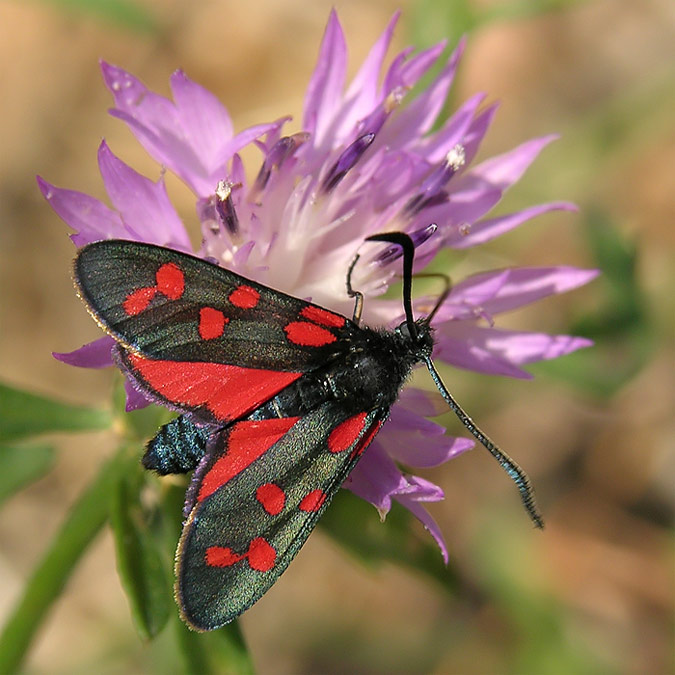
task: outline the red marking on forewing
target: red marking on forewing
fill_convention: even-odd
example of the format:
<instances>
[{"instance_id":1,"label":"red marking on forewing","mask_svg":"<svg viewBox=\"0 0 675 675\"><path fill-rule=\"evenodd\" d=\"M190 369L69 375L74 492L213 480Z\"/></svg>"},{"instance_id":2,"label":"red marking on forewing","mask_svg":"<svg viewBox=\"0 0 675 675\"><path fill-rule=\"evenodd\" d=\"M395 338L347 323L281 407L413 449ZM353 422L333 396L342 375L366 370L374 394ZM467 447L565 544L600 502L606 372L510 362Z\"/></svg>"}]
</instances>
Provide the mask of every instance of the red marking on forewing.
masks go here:
<instances>
[{"instance_id":1,"label":"red marking on forewing","mask_svg":"<svg viewBox=\"0 0 675 675\"><path fill-rule=\"evenodd\" d=\"M230 566L244 558L245 554L242 555L234 553L230 548L218 546L212 546L207 548L205 556L206 564L213 567L225 567Z\"/></svg>"},{"instance_id":2,"label":"red marking on forewing","mask_svg":"<svg viewBox=\"0 0 675 675\"><path fill-rule=\"evenodd\" d=\"M206 362L193 362L158 360L147 359L132 353L127 353L128 362L134 372L160 395L172 403L182 407L194 408L205 405L218 421L228 421L238 418L254 409L300 377L302 373L283 372L253 369L231 365Z\"/></svg>"},{"instance_id":3,"label":"red marking on forewing","mask_svg":"<svg viewBox=\"0 0 675 675\"><path fill-rule=\"evenodd\" d=\"M204 307L200 309L199 318L199 333L203 340L208 340L218 338L223 334L225 324L230 320L219 310L209 307Z\"/></svg>"},{"instance_id":4,"label":"red marking on forewing","mask_svg":"<svg viewBox=\"0 0 675 675\"><path fill-rule=\"evenodd\" d=\"M362 438L359 441L357 445L354 449L352 453L352 458L357 456L364 452L365 450L372 441L384 422L379 420L369 428Z\"/></svg>"},{"instance_id":5,"label":"red marking on forewing","mask_svg":"<svg viewBox=\"0 0 675 675\"><path fill-rule=\"evenodd\" d=\"M148 287L136 290L128 295L123 304L123 309L128 316L136 316L146 309L150 302L157 293L157 289L153 287Z\"/></svg>"},{"instance_id":6,"label":"red marking on forewing","mask_svg":"<svg viewBox=\"0 0 675 675\"><path fill-rule=\"evenodd\" d=\"M258 304L260 297L259 292L250 286L243 285L238 287L230 293L229 300L232 304L242 309L249 309L253 308Z\"/></svg>"},{"instance_id":7,"label":"red marking on forewing","mask_svg":"<svg viewBox=\"0 0 675 675\"><path fill-rule=\"evenodd\" d=\"M328 438L328 447L331 453L340 453L350 448L356 440L363 429L367 413L363 412L356 415L346 420L332 430Z\"/></svg>"},{"instance_id":8,"label":"red marking on forewing","mask_svg":"<svg viewBox=\"0 0 675 675\"><path fill-rule=\"evenodd\" d=\"M306 512L314 512L319 510L323 504L326 498L326 494L321 490L317 489L307 494L301 501L299 505L299 509Z\"/></svg>"},{"instance_id":9,"label":"red marking on forewing","mask_svg":"<svg viewBox=\"0 0 675 675\"><path fill-rule=\"evenodd\" d=\"M267 571L273 568L276 560L276 550L263 538L259 537L251 541L246 553L240 554L233 552L231 548L218 546L212 546L206 549L205 560L206 564L212 567L228 567L238 562L247 558L250 567L257 571Z\"/></svg>"},{"instance_id":10,"label":"red marking on forewing","mask_svg":"<svg viewBox=\"0 0 675 675\"><path fill-rule=\"evenodd\" d=\"M171 300L176 300L180 298L184 291L185 282L183 273L177 265L173 263L166 263L159 268L156 274L156 285L152 287L146 287L138 289L128 295L123 304L123 309L128 316L135 316L145 310L159 291Z\"/></svg>"},{"instance_id":11,"label":"red marking on forewing","mask_svg":"<svg viewBox=\"0 0 675 675\"><path fill-rule=\"evenodd\" d=\"M303 318L328 327L340 327L344 326L346 319L341 316L315 306L306 306L301 310L300 314Z\"/></svg>"},{"instance_id":12,"label":"red marking on forewing","mask_svg":"<svg viewBox=\"0 0 675 675\"><path fill-rule=\"evenodd\" d=\"M185 279L184 274L180 268L174 263L164 263L158 270L156 274L157 289L171 300L178 300L183 294L185 286Z\"/></svg>"},{"instance_id":13,"label":"red marking on forewing","mask_svg":"<svg viewBox=\"0 0 675 675\"><path fill-rule=\"evenodd\" d=\"M292 322L283 327L290 342L303 346L317 347L326 345L336 341L337 339L330 331L315 324L302 321L304 322Z\"/></svg>"},{"instance_id":14,"label":"red marking on forewing","mask_svg":"<svg viewBox=\"0 0 675 675\"><path fill-rule=\"evenodd\" d=\"M284 491L277 485L273 483L268 483L259 487L256 491L256 498L269 515L278 515L284 508L286 497Z\"/></svg>"},{"instance_id":15,"label":"red marking on forewing","mask_svg":"<svg viewBox=\"0 0 675 675\"><path fill-rule=\"evenodd\" d=\"M276 551L264 538L255 538L249 546L248 555L248 561L251 568L257 571L267 571L273 568L276 558Z\"/></svg>"},{"instance_id":16,"label":"red marking on forewing","mask_svg":"<svg viewBox=\"0 0 675 675\"><path fill-rule=\"evenodd\" d=\"M205 475L202 481L197 499L201 501L210 495L246 468L262 455L290 430L300 417L280 418L237 422L232 428L227 437L227 448L224 454L218 458Z\"/></svg>"}]
</instances>

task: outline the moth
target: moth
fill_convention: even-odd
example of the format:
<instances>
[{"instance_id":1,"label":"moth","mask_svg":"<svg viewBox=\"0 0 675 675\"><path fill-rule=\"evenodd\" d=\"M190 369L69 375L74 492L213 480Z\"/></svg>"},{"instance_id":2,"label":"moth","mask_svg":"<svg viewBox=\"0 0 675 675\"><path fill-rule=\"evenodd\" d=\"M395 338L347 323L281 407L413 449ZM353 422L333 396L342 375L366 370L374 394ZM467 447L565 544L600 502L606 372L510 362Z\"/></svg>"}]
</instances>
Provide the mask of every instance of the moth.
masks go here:
<instances>
[{"instance_id":1,"label":"moth","mask_svg":"<svg viewBox=\"0 0 675 675\"><path fill-rule=\"evenodd\" d=\"M325 509L386 420L413 367L423 362L444 399L472 435L492 453L516 483L525 507L536 526L543 527L528 479L522 470L481 431L447 391L431 360L434 342L430 322L436 310L421 318L413 318L411 291L414 246L409 236L398 232L371 236L369 240L402 247L404 321L393 331L359 325L364 297L350 285L354 262L347 273L347 290L356 302L352 319L252 281L210 262L166 248L124 240L98 241L81 248L73 265L77 289L97 323L116 340L113 360L145 396L180 413L148 443L142 464L162 475L194 471L185 502L185 520L176 555L176 595L182 618L193 630L208 631L228 623L256 602L282 574L310 534Z\"/></svg>"}]
</instances>

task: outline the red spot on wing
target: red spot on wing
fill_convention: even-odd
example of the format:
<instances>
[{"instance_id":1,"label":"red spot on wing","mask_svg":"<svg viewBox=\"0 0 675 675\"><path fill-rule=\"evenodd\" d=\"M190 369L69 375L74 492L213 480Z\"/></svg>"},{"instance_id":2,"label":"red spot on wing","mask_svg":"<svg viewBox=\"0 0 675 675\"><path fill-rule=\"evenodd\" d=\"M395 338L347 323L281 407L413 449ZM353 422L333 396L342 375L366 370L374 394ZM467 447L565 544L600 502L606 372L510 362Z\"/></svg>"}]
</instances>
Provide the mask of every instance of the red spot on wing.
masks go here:
<instances>
[{"instance_id":1,"label":"red spot on wing","mask_svg":"<svg viewBox=\"0 0 675 675\"><path fill-rule=\"evenodd\" d=\"M244 555L236 554L230 548L218 546L212 546L207 549L205 554L206 564L213 567L228 567L241 560L246 556Z\"/></svg>"},{"instance_id":2,"label":"red spot on wing","mask_svg":"<svg viewBox=\"0 0 675 675\"><path fill-rule=\"evenodd\" d=\"M154 287L148 287L136 290L128 295L123 304L123 309L128 316L136 316L146 309L150 302L157 293L157 289Z\"/></svg>"},{"instance_id":3,"label":"red spot on wing","mask_svg":"<svg viewBox=\"0 0 675 675\"><path fill-rule=\"evenodd\" d=\"M363 412L356 415L346 420L333 429L328 438L328 447L331 453L340 453L350 448L363 430L367 413Z\"/></svg>"},{"instance_id":4,"label":"red spot on wing","mask_svg":"<svg viewBox=\"0 0 675 675\"><path fill-rule=\"evenodd\" d=\"M234 305L242 309L252 309L258 304L260 297L259 292L250 286L243 285L238 287L229 294L229 301Z\"/></svg>"},{"instance_id":5,"label":"red spot on wing","mask_svg":"<svg viewBox=\"0 0 675 675\"><path fill-rule=\"evenodd\" d=\"M306 512L315 512L319 510L323 504L326 498L326 494L321 490L317 489L307 494L301 501L299 505L299 509Z\"/></svg>"},{"instance_id":6,"label":"red spot on wing","mask_svg":"<svg viewBox=\"0 0 675 675\"><path fill-rule=\"evenodd\" d=\"M256 538L250 544L248 552L248 561L251 568L257 571L268 571L274 566L276 558L276 551L264 538Z\"/></svg>"},{"instance_id":7,"label":"red spot on wing","mask_svg":"<svg viewBox=\"0 0 675 675\"><path fill-rule=\"evenodd\" d=\"M132 372L167 401L181 407L191 408L205 406L218 421L229 421L238 418L256 408L300 377L303 373L283 372L254 369L219 363L157 360L148 359L128 352L126 358Z\"/></svg>"},{"instance_id":8,"label":"red spot on wing","mask_svg":"<svg viewBox=\"0 0 675 675\"><path fill-rule=\"evenodd\" d=\"M269 515L278 515L284 508L286 496L283 490L277 485L273 483L268 483L259 487L256 491L256 498Z\"/></svg>"},{"instance_id":9,"label":"red spot on wing","mask_svg":"<svg viewBox=\"0 0 675 675\"><path fill-rule=\"evenodd\" d=\"M318 347L326 345L336 341L337 339L330 331L315 324L307 322L292 322L283 327L290 342L303 346Z\"/></svg>"},{"instance_id":10,"label":"red spot on wing","mask_svg":"<svg viewBox=\"0 0 675 675\"><path fill-rule=\"evenodd\" d=\"M200 309L199 318L199 333L203 340L207 340L214 339L222 336L225 324L230 320L219 310L209 307L204 307Z\"/></svg>"},{"instance_id":11,"label":"red spot on wing","mask_svg":"<svg viewBox=\"0 0 675 675\"><path fill-rule=\"evenodd\" d=\"M301 310L300 315L307 320L330 327L340 327L344 326L346 319L339 315L315 306L306 306Z\"/></svg>"},{"instance_id":12,"label":"red spot on wing","mask_svg":"<svg viewBox=\"0 0 675 675\"><path fill-rule=\"evenodd\" d=\"M146 309L158 291L171 300L178 300L183 294L185 285L184 274L180 268L174 263L166 263L159 268L156 274L156 285L151 287L146 287L138 289L128 295L123 304L123 309L128 316L134 316L140 313Z\"/></svg>"},{"instance_id":13,"label":"red spot on wing","mask_svg":"<svg viewBox=\"0 0 675 675\"><path fill-rule=\"evenodd\" d=\"M243 554L236 554L231 548L218 546L212 546L207 549L205 555L206 564L212 567L228 567L247 558L250 567L257 571L268 571L273 568L276 560L276 551L265 539L260 537L253 540L249 545L247 552Z\"/></svg>"},{"instance_id":14,"label":"red spot on wing","mask_svg":"<svg viewBox=\"0 0 675 675\"><path fill-rule=\"evenodd\" d=\"M227 448L224 454L218 458L205 475L202 481L197 499L201 501L210 495L246 468L262 455L290 430L300 417L280 418L261 420L249 420L236 423L232 428L227 437Z\"/></svg>"},{"instance_id":15,"label":"red spot on wing","mask_svg":"<svg viewBox=\"0 0 675 675\"><path fill-rule=\"evenodd\" d=\"M372 441L379 430L383 424L383 420L379 420L369 428L369 429L359 441L357 445L354 449L352 454L352 458L362 454Z\"/></svg>"},{"instance_id":16,"label":"red spot on wing","mask_svg":"<svg viewBox=\"0 0 675 675\"><path fill-rule=\"evenodd\" d=\"M159 268L156 274L157 289L171 300L178 300L183 294L185 286L185 279L184 274L180 268L174 263L166 263Z\"/></svg>"}]
</instances>

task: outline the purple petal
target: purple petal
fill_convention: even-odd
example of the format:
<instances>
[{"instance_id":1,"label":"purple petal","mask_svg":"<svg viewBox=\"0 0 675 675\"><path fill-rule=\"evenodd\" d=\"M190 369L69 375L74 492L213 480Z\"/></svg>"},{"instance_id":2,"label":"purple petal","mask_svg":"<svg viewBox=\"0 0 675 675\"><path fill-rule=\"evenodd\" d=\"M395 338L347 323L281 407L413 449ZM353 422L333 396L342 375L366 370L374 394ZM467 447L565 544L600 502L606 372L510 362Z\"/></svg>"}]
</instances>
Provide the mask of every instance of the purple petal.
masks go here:
<instances>
[{"instance_id":1,"label":"purple petal","mask_svg":"<svg viewBox=\"0 0 675 675\"><path fill-rule=\"evenodd\" d=\"M167 167L183 180L192 190L197 195L202 197L210 195L213 191L213 186L206 171L193 151L183 142L178 133L171 130L158 130L141 122L137 118L123 110L117 109L110 109L110 114L126 123L137 139L150 155L163 166Z\"/></svg>"},{"instance_id":2,"label":"purple petal","mask_svg":"<svg viewBox=\"0 0 675 675\"><path fill-rule=\"evenodd\" d=\"M190 80L180 71L173 76L171 82L177 103L151 92L141 82L121 68L102 62L101 67L106 84L113 95L116 107L109 112L126 123L139 141L152 157L182 178L199 197L206 197L212 194L218 180L225 178L224 168L234 152L274 127L276 123L260 125L233 137L231 124L227 111L210 92Z\"/></svg>"},{"instance_id":3,"label":"purple petal","mask_svg":"<svg viewBox=\"0 0 675 675\"><path fill-rule=\"evenodd\" d=\"M462 142L469 129L478 108L485 98L485 94L479 93L469 99L450 117L439 131L419 140L415 146L415 151L420 153L431 163L437 163L442 161L451 149Z\"/></svg>"},{"instance_id":4,"label":"purple petal","mask_svg":"<svg viewBox=\"0 0 675 675\"><path fill-rule=\"evenodd\" d=\"M100 144L98 157L100 170L107 191L114 206L121 214L128 227L139 241L144 241L170 247L189 252L192 248L182 223L168 197L164 183L161 179L156 183L136 172L114 155L104 141Z\"/></svg>"},{"instance_id":5,"label":"purple petal","mask_svg":"<svg viewBox=\"0 0 675 675\"><path fill-rule=\"evenodd\" d=\"M176 107L170 100L151 91L136 78L122 68L100 61L104 82L112 94L116 108L109 111L112 115L126 122L135 136L152 157L162 164L171 168L196 190L205 173L198 157L185 141Z\"/></svg>"},{"instance_id":6,"label":"purple petal","mask_svg":"<svg viewBox=\"0 0 675 675\"><path fill-rule=\"evenodd\" d=\"M290 118L284 117L272 123L265 123L251 126L237 134L224 145L220 152L221 158L211 171L207 182L210 186L209 190L213 192L218 181L227 173L226 169L226 165L234 156L240 150L263 136L270 134L273 136L277 134L282 126Z\"/></svg>"},{"instance_id":7,"label":"purple petal","mask_svg":"<svg viewBox=\"0 0 675 675\"><path fill-rule=\"evenodd\" d=\"M490 158L475 167L470 172L472 176L477 176L500 188L505 190L519 180L544 147L557 138L557 135L549 135L544 137L533 139L504 154Z\"/></svg>"},{"instance_id":8,"label":"purple petal","mask_svg":"<svg viewBox=\"0 0 675 675\"><path fill-rule=\"evenodd\" d=\"M145 397L141 391L139 391L129 379L125 379L124 383L126 398L125 411L128 412L144 408L151 405L152 401Z\"/></svg>"},{"instance_id":9,"label":"purple petal","mask_svg":"<svg viewBox=\"0 0 675 675\"><path fill-rule=\"evenodd\" d=\"M470 227L451 233L447 239L447 245L452 248L463 249L487 242L515 228L534 217L554 210L577 211L576 205L568 202L553 202L532 207L513 213L473 223Z\"/></svg>"},{"instance_id":10,"label":"purple petal","mask_svg":"<svg viewBox=\"0 0 675 675\"><path fill-rule=\"evenodd\" d=\"M449 239L454 240L458 229L462 230L469 224L482 217L492 209L500 200L502 196L501 190L484 185L468 185L465 178L460 178L456 190L449 194L446 203L426 208L420 211L413 223L414 228L425 222L434 222L439 224L439 229L443 236L443 244Z\"/></svg>"},{"instance_id":11,"label":"purple petal","mask_svg":"<svg viewBox=\"0 0 675 675\"><path fill-rule=\"evenodd\" d=\"M188 78L181 69L172 74L170 84L179 120L187 141L210 172L223 161L223 150L234 134L232 122L226 108L212 93Z\"/></svg>"},{"instance_id":12,"label":"purple petal","mask_svg":"<svg viewBox=\"0 0 675 675\"><path fill-rule=\"evenodd\" d=\"M483 311L492 315L512 310L552 295L566 292L588 283L598 275L598 270L588 270L564 266L557 267L527 268L515 268L478 274L466 279L453 288L447 302L437 315L437 320L441 322L450 318L470 318L469 313L464 316L459 316L455 308L467 308L471 311L478 307Z\"/></svg>"},{"instance_id":13,"label":"purple petal","mask_svg":"<svg viewBox=\"0 0 675 675\"><path fill-rule=\"evenodd\" d=\"M565 335L550 335L542 333L535 333L478 328L474 329L483 332L486 346L490 349L504 355L511 363L524 364L553 359L569 354L582 348L592 346L593 342L587 338Z\"/></svg>"},{"instance_id":14,"label":"purple petal","mask_svg":"<svg viewBox=\"0 0 675 675\"><path fill-rule=\"evenodd\" d=\"M369 133L357 139L344 150L337 160L329 170L322 182L321 189L324 193L332 191L355 165L370 146L375 138L375 133Z\"/></svg>"},{"instance_id":15,"label":"purple petal","mask_svg":"<svg viewBox=\"0 0 675 675\"><path fill-rule=\"evenodd\" d=\"M411 89L426 72L434 65L445 48L446 42L443 41L416 54L409 59L407 57L413 49L406 49L392 62L384 79L383 90L387 93L399 88Z\"/></svg>"},{"instance_id":16,"label":"purple petal","mask_svg":"<svg viewBox=\"0 0 675 675\"><path fill-rule=\"evenodd\" d=\"M349 105L351 113L356 119L363 117L370 111L378 105L378 84L383 63L393 35L394 30L400 16L401 11L395 11L386 28L371 49L356 75L350 84L345 95L345 99Z\"/></svg>"},{"instance_id":17,"label":"purple petal","mask_svg":"<svg viewBox=\"0 0 675 675\"><path fill-rule=\"evenodd\" d=\"M476 329L475 325L469 322L451 321L443 325L452 327L452 334L449 329L442 331L437 330L434 358L444 361L456 367L480 373L492 375L500 375L523 379L532 379L531 374L515 365L506 358L496 353L484 345L485 340L473 340L471 333Z\"/></svg>"},{"instance_id":18,"label":"purple petal","mask_svg":"<svg viewBox=\"0 0 675 675\"><path fill-rule=\"evenodd\" d=\"M345 79L347 49L343 32L335 8L331 12L322 42L316 66L308 85L305 98L302 128L314 135L313 143L317 148L323 144L326 131L332 122L341 100Z\"/></svg>"},{"instance_id":19,"label":"purple petal","mask_svg":"<svg viewBox=\"0 0 675 675\"><path fill-rule=\"evenodd\" d=\"M462 39L449 58L446 65L430 86L426 88L408 105L397 113L387 128L383 142L395 143L395 147L405 147L425 134L429 131L443 107L454 78L457 65L465 47L466 41Z\"/></svg>"},{"instance_id":20,"label":"purple petal","mask_svg":"<svg viewBox=\"0 0 675 675\"><path fill-rule=\"evenodd\" d=\"M592 345L592 341L585 338L571 336L501 330L477 326L473 323L464 321L449 321L437 326L437 340L435 356L458 367L488 374L503 375L529 380L532 376L517 366L529 363L556 358Z\"/></svg>"},{"instance_id":21,"label":"purple petal","mask_svg":"<svg viewBox=\"0 0 675 675\"><path fill-rule=\"evenodd\" d=\"M401 393L396 404L399 408L410 411L419 415L427 417L437 416L447 412L447 405L441 395L436 391L430 391L411 386L406 386Z\"/></svg>"},{"instance_id":22,"label":"purple petal","mask_svg":"<svg viewBox=\"0 0 675 675\"><path fill-rule=\"evenodd\" d=\"M407 482L393 461L383 448L377 438L368 448L355 468L348 477L343 486L358 496L374 505L382 515L387 513L391 507L391 495L406 488Z\"/></svg>"},{"instance_id":23,"label":"purple petal","mask_svg":"<svg viewBox=\"0 0 675 675\"><path fill-rule=\"evenodd\" d=\"M448 564L449 558L447 546L440 528L433 518L419 502L422 501L436 501L438 500L419 499L413 494L398 495L394 498L413 514L422 524L431 535L437 543L441 552L445 564ZM421 481L421 479L416 480Z\"/></svg>"},{"instance_id":24,"label":"purple petal","mask_svg":"<svg viewBox=\"0 0 675 675\"><path fill-rule=\"evenodd\" d=\"M477 153L481 142L487 132L498 107L498 104L493 104L475 116L461 142L465 152L466 166L470 165Z\"/></svg>"},{"instance_id":25,"label":"purple petal","mask_svg":"<svg viewBox=\"0 0 675 675\"><path fill-rule=\"evenodd\" d=\"M69 236L78 248L90 242L111 238L130 238L130 233L123 223L120 215L95 198L80 192L55 187L40 177L37 177L39 188L44 196L59 216L76 232Z\"/></svg>"},{"instance_id":26,"label":"purple petal","mask_svg":"<svg viewBox=\"0 0 675 675\"><path fill-rule=\"evenodd\" d=\"M108 367L113 365L111 351L116 342L112 337L106 336L86 344L70 353L64 353L52 352L53 357L62 362L74 366L88 368L101 368Z\"/></svg>"},{"instance_id":27,"label":"purple petal","mask_svg":"<svg viewBox=\"0 0 675 675\"><path fill-rule=\"evenodd\" d=\"M394 405L390 419L380 432L378 436L380 442L386 449L388 454L397 461L410 467L425 468L438 466L455 457L474 446L474 442L468 438L445 436L446 429L442 426L431 422L408 411L403 412Z\"/></svg>"}]
</instances>

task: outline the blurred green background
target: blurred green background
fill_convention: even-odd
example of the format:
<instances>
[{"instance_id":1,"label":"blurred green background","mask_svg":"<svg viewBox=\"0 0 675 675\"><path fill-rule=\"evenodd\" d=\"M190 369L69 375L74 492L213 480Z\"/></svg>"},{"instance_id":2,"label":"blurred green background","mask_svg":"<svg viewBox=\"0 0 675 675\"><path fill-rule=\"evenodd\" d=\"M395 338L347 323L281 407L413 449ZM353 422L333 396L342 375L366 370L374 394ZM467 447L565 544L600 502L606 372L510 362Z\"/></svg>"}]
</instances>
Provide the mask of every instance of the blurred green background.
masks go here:
<instances>
[{"instance_id":1,"label":"blurred green background","mask_svg":"<svg viewBox=\"0 0 675 675\"><path fill-rule=\"evenodd\" d=\"M549 214L478 250L447 257L454 274L500 266L564 264L602 267L603 276L588 287L508 316L505 325L550 332L575 332L596 339L596 348L535 368L532 383L445 370L446 383L472 415L531 475L548 525L543 534L532 530L508 480L484 451L476 450L427 475L446 490L447 501L432 507L449 543L451 568L428 575L388 562L360 559L327 534L342 527L341 539L370 533L374 513L342 500L280 581L240 622L259 673L673 673L674 340L675 140L675 4L670 0L429 0L423 1L291 0L37 1L0 4L0 285L0 377L4 383L73 404L109 409L112 373L73 369L51 359L51 351L68 351L100 335L73 292L69 265L74 252L65 227L40 196L33 176L106 199L96 166L96 149L103 136L121 159L154 178L159 171L122 124L104 113L112 102L99 76L98 57L125 67L158 92L168 94L168 75L179 66L228 105L237 129L292 113L299 121L303 96L330 8L336 6L348 39L352 74L396 7L404 9L392 54L409 43L421 47L468 32L470 40L452 96L455 104L481 89L502 105L479 156L500 153L533 136L559 131L563 138L548 149L499 207L505 211L548 200L569 199L581 205L580 214ZM181 672L170 632L149 645L138 640L118 577L112 538L106 529L86 554L39 633L24 670L37 673ZM116 445L108 431L74 435L54 434L14 453L31 453L34 474L45 476L4 502L0 524L0 617L7 617L68 510ZM169 177L169 191L198 242L189 191ZM6 479L13 465L7 450L1 467ZM459 433L459 424L448 416L449 429Z\"/></svg>"}]
</instances>

